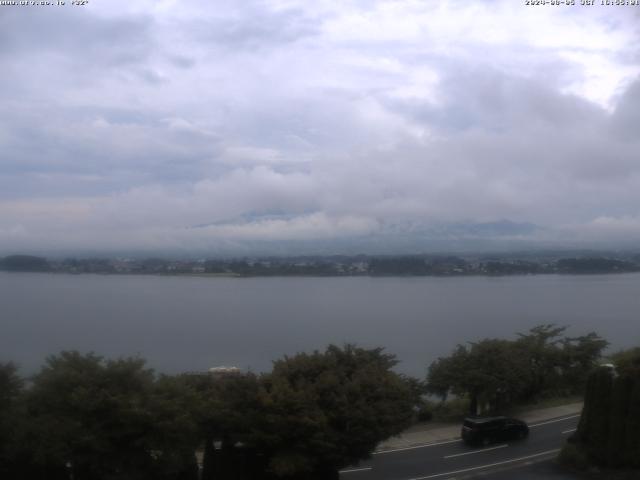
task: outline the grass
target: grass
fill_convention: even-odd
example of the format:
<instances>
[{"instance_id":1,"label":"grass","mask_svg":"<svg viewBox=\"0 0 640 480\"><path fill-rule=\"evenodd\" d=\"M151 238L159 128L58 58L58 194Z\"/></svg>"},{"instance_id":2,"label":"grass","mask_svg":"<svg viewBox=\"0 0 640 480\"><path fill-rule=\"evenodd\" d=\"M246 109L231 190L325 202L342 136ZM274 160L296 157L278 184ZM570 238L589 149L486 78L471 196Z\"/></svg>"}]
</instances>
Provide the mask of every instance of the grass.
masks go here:
<instances>
[{"instance_id":1,"label":"grass","mask_svg":"<svg viewBox=\"0 0 640 480\"><path fill-rule=\"evenodd\" d=\"M571 396L561 396L545 398L536 402L515 406L509 410L509 413L517 414L529 411L555 407L576 403L580 403L584 401L584 397L580 395L573 395Z\"/></svg>"}]
</instances>

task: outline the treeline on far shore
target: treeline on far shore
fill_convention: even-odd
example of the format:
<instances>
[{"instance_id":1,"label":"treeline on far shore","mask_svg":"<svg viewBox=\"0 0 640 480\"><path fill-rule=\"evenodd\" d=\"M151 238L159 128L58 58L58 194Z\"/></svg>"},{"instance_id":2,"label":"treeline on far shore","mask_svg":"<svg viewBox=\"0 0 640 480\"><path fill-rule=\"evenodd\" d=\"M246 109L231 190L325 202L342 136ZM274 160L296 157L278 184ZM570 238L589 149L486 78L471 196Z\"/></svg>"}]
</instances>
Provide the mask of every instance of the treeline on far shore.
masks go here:
<instances>
[{"instance_id":1,"label":"treeline on far shore","mask_svg":"<svg viewBox=\"0 0 640 480\"><path fill-rule=\"evenodd\" d=\"M365 349L353 345L331 346L322 351L285 356L273 362L272 370L258 375L233 369L217 369L173 375L156 375L141 358L106 359L97 355L68 351L49 357L40 371L30 378L21 377L14 363L0 363L0 478L64 480L239 479L337 479L339 470L369 456L379 442L399 433L419 419L426 420L444 406L451 394L466 405L466 414L503 413L516 406L558 396L582 394L590 372L600 364L607 342L595 333L574 337L566 336L564 327L540 325L511 339L488 339L457 346L449 356L433 361L424 380L395 373L396 358L381 348Z\"/></svg>"},{"instance_id":2,"label":"treeline on far shore","mask_svg":"<svg viewBox=\"0 0 640 480\"><path fill-rule=\"evenodd\" d=\"M601 255L590 253L561 258L552 254L502 255L455 256L450 255L374 256L361 255L351 256L258 257L254 258L180 260L161 258L79 258L51 259L29 255L10 255L0 259L0 270L19 272L40 272L122 274L207 275L230 276L449 276L486 275L490 276L540 274L594 274L640 272L640 253Z\"/></svg>"}]
</instances>

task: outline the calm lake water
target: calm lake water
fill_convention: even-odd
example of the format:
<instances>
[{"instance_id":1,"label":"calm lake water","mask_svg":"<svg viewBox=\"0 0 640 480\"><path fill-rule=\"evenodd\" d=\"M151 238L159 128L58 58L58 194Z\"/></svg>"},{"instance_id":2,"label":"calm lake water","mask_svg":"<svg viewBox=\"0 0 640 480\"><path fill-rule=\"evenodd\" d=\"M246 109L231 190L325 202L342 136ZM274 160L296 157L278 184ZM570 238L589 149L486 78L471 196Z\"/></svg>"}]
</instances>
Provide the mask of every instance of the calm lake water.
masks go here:
<instances>
[{"instance_id":1,"label":"calm lake water","mask_svg":"<svg viewBox=\"0 0 640 480\"><path fill-rule=\"evenodd\" d=\"M367 347L383 346L401 360L397 371L423 377L429 362L450 352L457 343L489 337L512 337L540 323L555 323L570 326L569 334L581 334L596 331L618 348L640 345L640 274L573 276L470 277L456 278L218 278L139 276L0 273L0 361L17 361L25 374L34 372L48 355L68 348L94 352L107 356L142 355L153 369L171 373L230 364L257 372L270 369L271 361L286 354L325 348L326 344L350 342Z\"/></svg>"}]
</instances>

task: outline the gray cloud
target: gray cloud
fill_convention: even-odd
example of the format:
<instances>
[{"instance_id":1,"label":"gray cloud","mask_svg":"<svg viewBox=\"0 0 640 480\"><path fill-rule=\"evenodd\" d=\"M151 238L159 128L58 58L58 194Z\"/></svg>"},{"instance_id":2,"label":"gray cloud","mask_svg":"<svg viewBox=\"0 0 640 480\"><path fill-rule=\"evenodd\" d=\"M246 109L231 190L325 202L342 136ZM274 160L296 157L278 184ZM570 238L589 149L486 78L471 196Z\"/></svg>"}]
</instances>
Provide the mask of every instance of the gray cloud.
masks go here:
<instances>
[{"instance_id":1,"label":"gray cloud","mask_svg":"<svg viewBox=\"0 0 640 480\"><path fill-rule=\"evenodd\" d=\"M239 49L253 51L271 48L299 40L319 33L319 19L307 13L301 8L284 8L276 10L271 9L264 2L254 1L240 3L234 2L222 2L218 5L216 10L220 9L225 13L214 12L199 19L191 21L183 26L197 41L205 42L209 47L232 49L236 54Z\"/></svg>"},{"instance_id":2,"label":"gray cloud","mask_svg":"<svg viewBox=\"0 0 640 480\"><path fill-rule=\"evenodd\" d=\"M451 224L454 230L504 220L541 226L516 235L531 242L617 241L639 237L640 169L636 128L640 106L638 28L632 17L613 8L556 13L541 9L524 16L508 1L470 7L465 3L365 2L316 2L277 1L237 3L180 2L105 3L93 8L40 11L17 8L0 11L0 66L16 88L0 90L0 249L84 248L88 245L105 250L157 248L239 249L265 242L301 242L324 251L348 241L415 249Z\"/></svg>"},{"instance_id":3,"label":"gray cloud","mask_svg":"<svg viewBox=\"0 0 640 480\"><path fill-rule=\"evenodd\" d=\"M201 130L182 119L149 115L136 110L90 108L64 109L42 108L38 111L26 112L17 109L0 122L6 138L3 151L2 168L4 175L21 174L33 180L33 175L76 175L81 182L82 176L90 178L93 186L96 175L108 181L117 178L117 190L134 187L140 183L194 181L212 172L211 159L219 154L219 140L214 133ZM74 185L67 185L67 194L72 193L78 183L74 181ZM38 195L47 195L46 191L38 190Z\"/></svg>"},{"instance_id":4,"label":"gray cloud","mask_svg":"<svg viewBox=\"0 0 640 480\"><path fill-rule=\"evenodd\" d=\"M614 135L618 135L622 139L629 141L638 141L640 138L638 135L637 126L640 121L640 79L632 84L620 98L618 102L618 105L612 118L611 127L614 131Z\"/></svg>"},{"instance_id":5,"label":"gray cloud","mask_svg":"<svg viewBox=\"0 0 640 480\"><path fill-rule=\"evenodd\" d=\"M94 68L104 66L111 67L141 62L153 51L153 42L150 34L152 19L147 16L104 18L89 14L77 8L59 8L54 10L43 8L3 8L0 18L0 57L11 60L22 59L26 56L38 56L51 55L53 61L73 62L72 67Z\"/></svg>"}]
</instances>

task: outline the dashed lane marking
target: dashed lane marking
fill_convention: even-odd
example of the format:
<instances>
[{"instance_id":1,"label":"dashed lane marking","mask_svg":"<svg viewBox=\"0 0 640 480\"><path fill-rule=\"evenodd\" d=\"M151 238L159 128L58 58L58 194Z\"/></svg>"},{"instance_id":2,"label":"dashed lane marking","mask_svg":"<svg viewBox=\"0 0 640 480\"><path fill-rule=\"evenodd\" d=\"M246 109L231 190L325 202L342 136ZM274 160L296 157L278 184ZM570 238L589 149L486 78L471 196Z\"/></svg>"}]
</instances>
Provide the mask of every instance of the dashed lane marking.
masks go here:
<instances>
[{"instance_id":1,"label":"dashed lane marking","mask_svg":"<svg viewBox=\"0 0 640 480\"><path fill-rule=\"evenodd\" d=\"M508 444L504 444L498 446L476 450L468 452L461 453L444 456L443 458L447 459L457 457L474 454L480 453L484 452L503 448L508 447Z\"/></svg>"},{"instance_id":2,"label":"dashed lane marking","mask_svg":"<svg viewBox=\"0 0 640 480\"><path fill-rule=\"evenodd\" d=\"M413 446L401 448L376 452L371 455L378 455L403 451L424 448L460 442L462 440L459 438L453 440L434 443L424 444Z\"/></svg>"},{"instance_id":3,"label":"dashed lane marking","mask_svg":"<svg viewBox=\"0 0 640 480\"><path fill-rule=\"evenodd\" d=\"M339 473L352 473L357 472L368 471L372 469L372 467L366 467L362 468L350 469L344 470L340 470Z\"/></svg>"},{"instance_id":4,"label":"dashed lane marking","mask_svg":"<svg viewBox=\"0 0 640 480\"><path fill-rule=\"evenodd\" d=\"M479 470L521 461L542 456L556 453L560 451L560 449L554 449L527 456L516 458L490 464L480 466L472 467L460 470L429 475L428 476L416 477L407 480L424 480L441 477L447 476L451 476L472 471Z\"/></svg>"},{"instance_id":5,"label":"dashed lane marking","mask_svg":"<svg viewBox=\"0 0 640 480\"><path fill-rule=\"evenodd\" d=\"M532 427L536 427L553 423L561 422L575 418L580 417L580 414L575 414L577 415L574 415L557 419L547 421L535 424L529 425L530 429Z\"/></svg>"}]
</instances>

